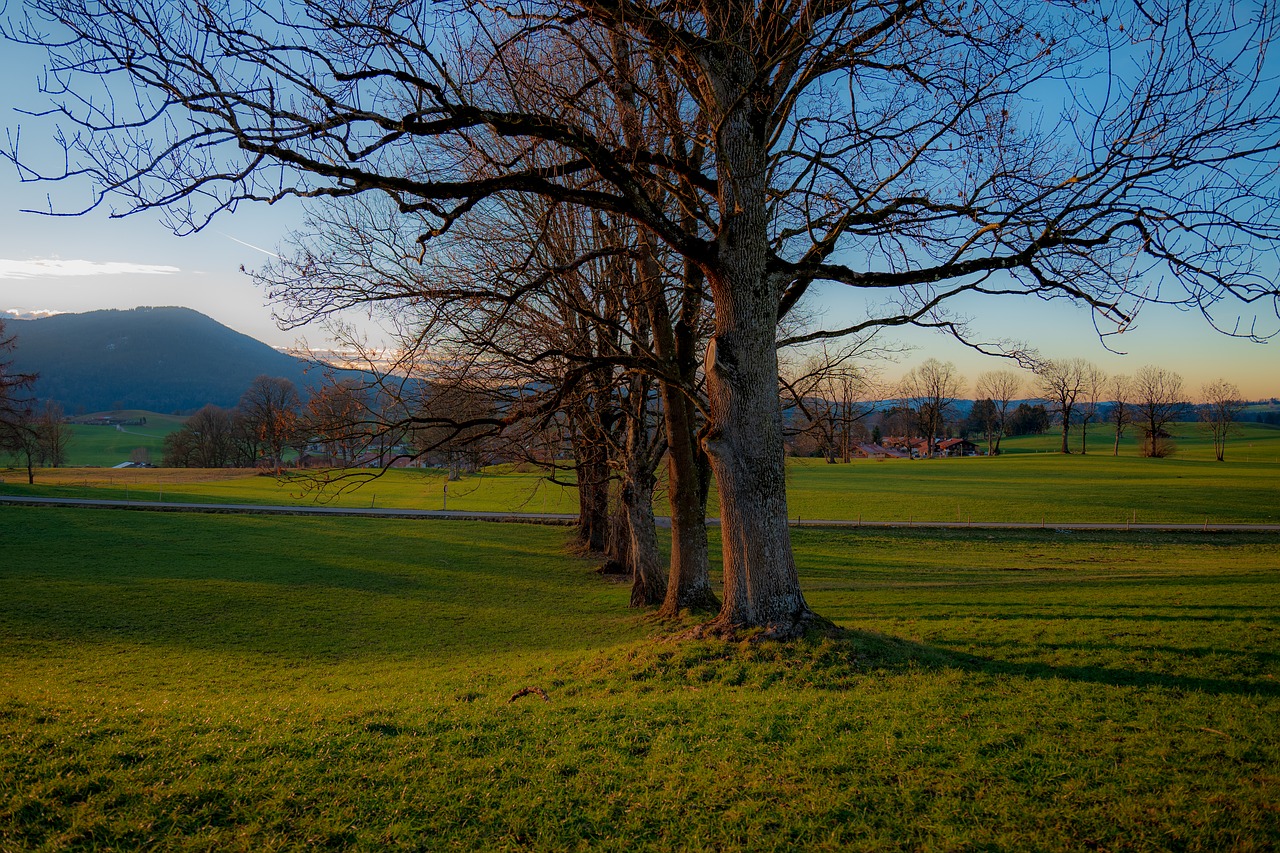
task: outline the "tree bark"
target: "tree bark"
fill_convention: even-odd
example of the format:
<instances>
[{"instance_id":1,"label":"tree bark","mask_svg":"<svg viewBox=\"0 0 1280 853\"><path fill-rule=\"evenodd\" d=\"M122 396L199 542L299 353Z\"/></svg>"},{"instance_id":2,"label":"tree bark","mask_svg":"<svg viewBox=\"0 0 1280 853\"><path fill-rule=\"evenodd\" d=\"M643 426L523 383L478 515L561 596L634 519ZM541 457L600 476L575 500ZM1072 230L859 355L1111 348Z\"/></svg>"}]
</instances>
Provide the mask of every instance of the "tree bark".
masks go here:
<instances>
[{"instance_id":1,"label":"tree bark","mask_svg":"<svg viewBox=\"0 0 1280 853\"><path fill-rule=\"evenodd\" d=\"M707 480L701 470L706 464L698 445L693 406L681 391L667 383L661 383L659 389L663 402L664 417L668 441L668 490L671 507L672 552L666 595L660 615L674 617L683 609L712 609L719 605L710 583L706 520Z\"/></svg>"},{"instance_id":2,"label":"tree bark","mask_svg":"<svg viewBox=\"0 0 1280 853\"><path fill-rule=\"evenodd\" d=\"M609 506L608 495L609 473L606 444L602 437L585 434L591 428L581 423L574 431L575 457L579 499L578 541L590 552L599 553L606 551L609 533Z\"/></svg>"},{"instance_id":3,"label":"tree bark","mask_svg":"<svg viewBox=\"0 0 1280 853\"><path fill-rule=\"evenodd\" d=\"M634 607L649 607L664 603L667 587L667 580L662 568L658 549L653 504L654 478L652 472L639 463L628 471L627 481L623 488L623 503L626 508L630 535L632 582L630 605Z\"/></svg>"},{"instance_id":4,"label":"tree bark","mask_svg":"<svg viewBox=\"0 0 1280 853\"><path fill-rule=\"evenodd\" d=\"M766 194L767 162L764 118L756 112L755 95L742 89L754 76L749 57L730 48L718 77L722 84L717 99L724 109L716 140L722 225L716 241L717 262L707 277L715 308L714 336L707 349L706 370L711 422L703 443L711 462L720 496L724 562L724 588L721 612L705 630L728 635L741 628L762 628L765 637L787 638L801 633L812 615L802 594L792 552L787 517L785 468L775 340L781 290L767 273L768 242Z\"/></svg>"},{"instance_id":5,"label":"tree bark","mask_svg":"<svg viewBox=\"0 0 1280 853\"><path fill-rule=\"evenodd\" d=\"M668 445L668 489L671 508L672 551L661 615L674 618L682 609L711 609L719 604L710 585L706 527L706 490L699 472L702 453L698 445L696 415L687 395L695 385L697 365L692 339L695 333L686 322L673 323L663 273L659 266L657 237L649 228L639 228L640 250L638 277L647 320L653 336L654 352L668 374L679 378L679 384L666 379L657 381ZM621 33L615 32L611 44L618 73L615 89L623 132L629 145L639 148L643 145L645 130L638 106L629 45ZM685 278L680 296L682 322L687 308L698 308L703 298L699 279Z\"/></svg>"},{"instance_id":6,"label":"tree bark","mask_svg":"<svg viewBox=\"0 0 1280 853\"><path fill-rule=\"evenodd\" d=\"M684 388L674 382L658 381L668 447L668 489L671 508L672 551L662 616L674 617L683 609L711 609L719 604L710 583L706 527L706 482L699 469L704 463L698 441L695 409ZM679 376L686 388L693 388L697 367L691 340L693 330L672 323L671 313L662 287L656 256L656 242L650 232L642 231L642 272L655 353L669 371Z\"/></svg>"},{"instance_id":7,"label":"tree bark","mask_svg":"<svg viewBox=\"0 0 1280 853\"><path fill-rule=\"evenodd\" d=\"M630 573L632 566L632 549L629 517L620 489L615 499L610 505L609 514L610 519L605 550L605 560L600 569L601 574L615 574L620 575Z\"/></svg>"}]
</instances>

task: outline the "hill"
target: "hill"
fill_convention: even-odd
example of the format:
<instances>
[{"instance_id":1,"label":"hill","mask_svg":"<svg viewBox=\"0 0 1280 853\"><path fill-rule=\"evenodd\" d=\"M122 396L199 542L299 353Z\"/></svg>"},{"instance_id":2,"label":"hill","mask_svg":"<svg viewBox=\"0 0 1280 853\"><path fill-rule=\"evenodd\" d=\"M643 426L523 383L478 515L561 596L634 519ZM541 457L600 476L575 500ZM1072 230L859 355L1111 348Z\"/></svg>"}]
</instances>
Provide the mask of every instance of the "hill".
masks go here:
<instances>
[{"instance_id":1,"label":"hill","mask_svg":"<svg viewBox=\"0 0 1280 853\"><path fill-rule=\"evenodd\" d=\"M40 319L6 321L7 329L18 337L13 356L15 370L41 374L34 390L38 399L58 401L69 414L104 410L141 409L159 412L189 412L209 403L227 407L234 405L255 377L263 374L286 377L302 389L312 382L306 374L307 362L285 354L257 340L233 330L194 310L177 307L143 307L130 310L105 310L74 314L61 314Z\"/></svg>"}]
</instances>

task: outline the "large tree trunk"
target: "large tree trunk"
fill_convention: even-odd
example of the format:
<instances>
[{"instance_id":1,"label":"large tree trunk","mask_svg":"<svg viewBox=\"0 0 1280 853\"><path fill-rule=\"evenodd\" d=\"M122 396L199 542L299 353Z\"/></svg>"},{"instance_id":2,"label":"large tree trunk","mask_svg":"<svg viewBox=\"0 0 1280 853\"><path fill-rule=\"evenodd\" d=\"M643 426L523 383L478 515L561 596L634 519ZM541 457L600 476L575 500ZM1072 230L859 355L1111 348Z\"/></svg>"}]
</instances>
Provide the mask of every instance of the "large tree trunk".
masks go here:
<instances>
[{"instance_id":1,"label":"large tree trunk","mask_svg":"<svg viewBox=\"0 0 1280 853\"><path fill-rule=\"evenodd\" d=\"M653 506L655 471L658 464L650 429L649 406L651 384L647 377L638 374L631 379L628 397L629 408L624 447L622 501L626 511L630 541L630 565L632 577L631 607L645 607L659 605L665 600L667 586L666 572L659 555Z\"/></svg>"},{"instance_id":2,"label":"large tree trunk","mask_svg":"<svg viewBox=\"0 0 1280 853\"><path fill-rule=\"evenodd\" d=\"M599 571L603 574L628 574L632 567L632 539L629 527L629 516L619 488L618 493L610 504L609 515L610 521L605 550L605 560Z\"/></svg>"},{"instance_id":3,"label":"large tree trunk","mask_svg":"<svg viewBox=\"0 0 1280 853\"><path fill-rule=\"evenodd\" d=\"M707 276L715 306L715 334L707 350L706 373L712 422L704 440L720 493L724 564L724 594L721 612L706 629L727 635L740 628L763 628L765 636L782 638L799 634L812 616L800 588L789 536L775 332L780 299L778 286L767 274L766 150L763 119L754 111L755 95L732 86L733 81L751 79L748 57L738 54L726 57L722 77L727 87L718 94L725 111L717 133L721 230L717 237L717 263Z\"/></svg>"},{"instance_id":4,"label":"large tree trunk","mask_svg":"<svg viewBox=\"0 0 1280 853\"><path fill-rule=\"evenodd\" d=\"M603 437L583 434L586 427L580 426L575 431L574 441L579 501L579 513L577 537L582 546L592 553L604 552L608 543L609 527L609 504L608 495L609 475L607 450Z\"/></svg>"},{"instance_id":5,"label":"large tree trunk","mask_svg":"<svg viewBox=\"0 0 1280 853\"><path fill-rule=\"evenodd\" d=\"M707 461L698 444L695 408L685 392L677 385L669 382L658 382L668 446L668 491L671 508L672 549L666 595L661 612L663 616L673 617L683 609L711 609L719 605L710 583L706 522L707 483L702 471ZM665 296L659 287L649 298L655 353L692 388L696 371L696 356L692 351L693 330L685 324L673 325ZM656 286L658 273L651 235L645 234L647 277L652 277Z\"/></svg>"},{"instance_id":6,"label":"large tree trunk","mask_svg":"<svg viewBox=\"0 0 1280 853\"><path fill-rule=\"evenodd\" d=\"M695 410L686 393L695 387L698 354L692 344L696 330L691 327L701 309L702 293L700 281L684 280L680 296L681 320L673 324L663 273L659 266L657 237L643 226L639 231L641 254L637 268L647 319L653 335L653 350L669 373L679 377L685 388L669 381L659 381L658 390L662 402L668 446L668 487L671 509L672 552L661 615L676 616L682 608L708 609L719 605L710 584L706 526L706 487L699 471L703 455L698 443ZM618 74L615 90L624 134L630 145L642 147L645 131L638 107L628 44L620 33L614 32L612 46Z\"/></svg>"},{"instance_id":7,"label":"large tree trunk","mask_svg":"<svg viewBox=\"0 0 1280 853\"><path fill-rule=\"evenodd\" d=\"M638 460L627 474L627 481L623 488L623 503L626 508L630 533L632 584L630 606L635 607L657 606L665 600L667 580L662 568L658 549L653 504L654 477L651 471Z\"/></svg>"},{"instance_id":8,"label":"large tree trunk","mask_svg":"<svg viewBox=\"0 0 1280 853\"><path fill-rule=\"evenodd\" d=\"M666 597L663 603L662 616L675 616L683 609L712 609L719 605L710 583L706 518L707 482L700 469L706 464L698 445L692 404L680 391L664 383L660 386L668 441L668 491L671 508L672 552Z\"/></svg>"}]
</instances>

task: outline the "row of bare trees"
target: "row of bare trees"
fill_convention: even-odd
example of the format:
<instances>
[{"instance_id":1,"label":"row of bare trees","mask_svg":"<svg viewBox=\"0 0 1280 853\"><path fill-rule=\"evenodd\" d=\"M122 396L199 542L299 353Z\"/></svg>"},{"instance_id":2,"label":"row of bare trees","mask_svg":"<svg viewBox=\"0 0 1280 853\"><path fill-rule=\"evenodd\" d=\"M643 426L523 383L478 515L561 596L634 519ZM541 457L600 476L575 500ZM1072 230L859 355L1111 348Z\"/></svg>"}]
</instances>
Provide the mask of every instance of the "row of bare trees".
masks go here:
<instances>
[{"instance_id":1,"label":"row of bare trees","mask_svg":"<svg viewBox=\"0 0 1280 853\"><path fill-rule=\"evenodd\" d=\"M321 216L335 222L369 209L391 228L298 247L268 278L299 321L354 307L385 309L436 371L511 376L472 381L521 391L489 415L457 421L464 431L577 419L586 468L607 467L593 441L617 439L621 411L663 420L676 542L667 591L702 589L705 531L692 517L710 467L721 495L725 596L711 631L758 627L775 636L793 635L811 621L789 542L778 377L779 326L810 291L839 287L860 297L861 316L781 337L789 345L910 324L948 330L981 349L1019 356L1018 343L973 341L948 308L960 298L1073 301L1094 311L1104 332L1125 326L1145 301L1180 302L1257 339L1271 330L1228 324L1226 305L1265 317L1280 297L1268 248L1280 233L1274 158L1280 147L1280 103L1269 46L1280 18L1271 4L1013 2L971 5L912 1L664 4L641 0L517 0L500 4L287 2L279 9L253 4L202 4L178 11L166 0L29 0L4 33L48 49L51 110L65 125L55 159L38 149L9 152L27 178L92 180L98 202L164 213L185 234L245 202L298 197L327 201ZM399 268L393 277L357 262L376 248ZM550 236L558 219L591 231L580 243ZM645 464L624 475L643 493ZM533 334L537 318L554 318L555 327ZM649 454L637 425L632 451Z\"/></svg>"},{"instance_id":2,"label":"row of bare trees","mask_svg":"<svg viewBox=\"0 0 1280 853\"><path fill-rule=\"evenodd\" d=\"M1216 458L1224 459L1225 443L1244 407L1237 386L1221 378L1202 386L1199 405L1188 400L1181 376L1157 365L1144 365L1132 375L1111 375L1082 357L1040 361L1029 378L1016 371L1004 369L981 373L974 384L975 403L966 423L979 431L991 456L1000 453L1000 440L1010 433L1011 420L1026 395L1041 402L1048 417L1061 428L1061 453L1072 453L1077 446L1071 439L1072 429L1078 432L1078 451L1087 454L1090 424L1108 423L1113 437L1112 455L1118 455L1122 437L1131 426L1141 431L1140 451L1144 456L1163 457L1175 450L1167 427L1175 421L1197 416L1213 439ZM829 462L850 460L850 444L865 437L864 421L875 420L893 430L925 438L928 456L933 454L935 439L949 433L958 401L965 397L967 385L952 363L931 358L908 371L896 386L875 381L868 367L853 360L860 350L846 347L833 359L827 350L803 363L803 369L782 383L803 416L798 430L808 434Z\"/></svg>"},{"instance_id":3,"label":"row of bare trees","mask_svg":"<svg viewBox=\"0 0 1280 853\"><path fill-rule=\"evenodd\" d=\"M304 434L299 431L301 403L299 392L291 381L285 378L262 375L254 380L234 409L225 409L210 403L189 417L183 427L165 436L163 464L167 467L252 467L265 464L280 470L286 448L297 447Z\"/></svg>"},{"instance_id":4,"label":"row of bare trees","mask_svg":"<svg viewBox=\"0 0 1280 853\"><path fill-rule=\"evenodd\" d=\"M1070 454L1069 433L1074 426L1079 428L1081 453L1087 453L1088 424L1106 417L1114 434L1113 455L1118 455L1120 442L1127 428L1132 425L1141 431L1140 450L1145 457L1165 457L1176 448L1168 429L1171 423L1192 416L1197 416L1213 439L1215 455L1219 461L1224 460L1226 439L1232 432L1244 406L1238 387L1224 378L1206 383L1201 388L1199 405L1192 403L1185 391L1182 377L1169 369L1154 365L1144 365L1132 375L1109 375L1085 359L1074 358L1046 362L1036 372L1034 388L1050 409L1062 429L1061 452Z\"/></svg>"}]
</instances>

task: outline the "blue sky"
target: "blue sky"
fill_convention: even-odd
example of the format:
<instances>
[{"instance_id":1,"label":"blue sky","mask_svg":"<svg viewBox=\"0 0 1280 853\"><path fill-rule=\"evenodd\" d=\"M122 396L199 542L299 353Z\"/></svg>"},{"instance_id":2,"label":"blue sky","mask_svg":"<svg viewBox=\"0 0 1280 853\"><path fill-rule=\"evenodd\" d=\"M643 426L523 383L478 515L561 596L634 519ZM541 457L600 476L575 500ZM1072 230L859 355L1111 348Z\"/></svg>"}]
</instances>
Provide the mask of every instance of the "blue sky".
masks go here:
<instances>
[{"instance_id":1,"label":"blue sky","mask_svg":"<svg viewBox=\"0 0 1280 853\"><path fill-rule=\"evenodd\" d=\"M12 165L0 161L0 312L73 312L144 305L180 305L200 311L231 327L275 346L294 346L305 336L309 345L322 347L327 343L322 330L280 331L274 324L263 294L239 268L257 268L299 220L298 206L246 206L217 220L200 235L175 238L152 216L112 220L101 209L81 217L51 217L19 212L23 208L78 209L89 199L86 186L21 184ZM1157 363L1181 373L1193 398L1202 383L1221 377L1234 381L1249 398L1280 396L1280 339L1266 346L1228 338L1212 331L1201 317L1161 306L1147 306L1132 329L1107 343L1127 355L1111 354L1098 339L1088 312L1066 303L974 301L959 306L979 339L1016 338L1033 344L1047 357L1085 357L1112 373L1131 373L1146 363ZM0 121L9 139L21 125L23 148L49 145L48 123L23 116L15 110L42 106L36 83L44 62L40 52L6 43L0 51ZM944 336L917 331L892 334L915 348L897 365L886 365L884 375L891 379L928 357L954 362L971 382L982 371L1009 366L1002 360L982 357ZM819 305L832 325L866 310L857 292L827 291Z\"/></svg>"}]
</instances>

